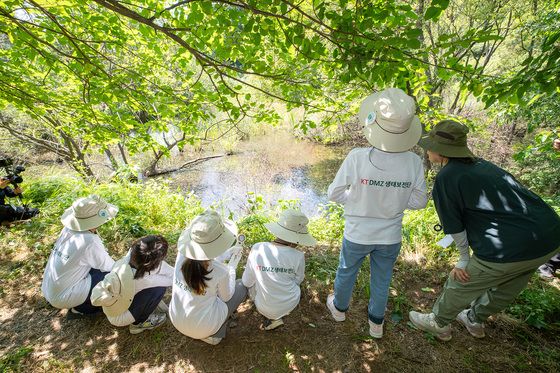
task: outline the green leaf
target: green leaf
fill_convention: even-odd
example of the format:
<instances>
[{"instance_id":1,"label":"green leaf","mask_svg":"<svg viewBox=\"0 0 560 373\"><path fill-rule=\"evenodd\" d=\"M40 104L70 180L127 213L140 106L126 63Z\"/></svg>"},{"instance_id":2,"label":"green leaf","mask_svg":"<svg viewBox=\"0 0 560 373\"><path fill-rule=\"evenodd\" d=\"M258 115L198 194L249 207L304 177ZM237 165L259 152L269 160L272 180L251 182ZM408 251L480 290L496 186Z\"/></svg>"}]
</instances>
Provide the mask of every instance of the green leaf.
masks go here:
<instances>
[{"instance_id":1,"label":"green leaf","mask_svg":"<svg viewBox=\"0 0 560 373\"><path fill-rule=\"evenodd\" d=\"M399 312L393 312L391 315L391 319L393 323L399 323L403 318L401 313Z\"/></svg>"},{"instance_id":2,"label":"green leaf","mask_svg":"<svg viewBox=\"0 0 560 373\"><path fill-rule=\"evenodd\" d=\"M442 14L443 9L436 7L430 6L426 11L424 17L426 20L435 19L440 16L441 12Z\"/></svg>"},{"instance_id":3,"label":"green leaf","mask_svg":"<svg viewBox=\"0 0 560 373\"><path fill-rule=\"evenodd\" d=\"M421 47L421 43L419 39L415 38L411 39L408 39L407 42L406 41L408 47L412 49L418 49Z\"/></svg>"}]
</instances>

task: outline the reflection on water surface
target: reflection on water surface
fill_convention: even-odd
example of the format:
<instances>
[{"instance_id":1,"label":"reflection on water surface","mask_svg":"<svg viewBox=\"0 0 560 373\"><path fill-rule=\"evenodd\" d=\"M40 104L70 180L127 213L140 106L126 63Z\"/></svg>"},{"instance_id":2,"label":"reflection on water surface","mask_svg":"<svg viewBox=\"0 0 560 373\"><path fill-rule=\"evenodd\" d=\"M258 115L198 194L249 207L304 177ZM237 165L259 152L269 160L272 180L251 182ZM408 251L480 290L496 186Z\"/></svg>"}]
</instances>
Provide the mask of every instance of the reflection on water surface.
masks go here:
<instances>
[{"instance_id":1,"label":"reflection on water surface","mask_svg":"<svg viewBox=\"0 0 560 373\"><path fill-rule=\"evenodd\" d=\"M285 133L275 133L271 135L255 138L247 142L240 143L234 155L209 160L187 170L175 173L172 177L172 182L186 191L192 191L200 197L205 208L220 201L222 206L236 214L247 209L247 193L261 194L267 202L275 204L277 200L285 200L300 199L303 212L310 216L317 214L319 204L326 202L326 191L348 150L319 145L297 140Z\"/></svg>"}]
</instances>

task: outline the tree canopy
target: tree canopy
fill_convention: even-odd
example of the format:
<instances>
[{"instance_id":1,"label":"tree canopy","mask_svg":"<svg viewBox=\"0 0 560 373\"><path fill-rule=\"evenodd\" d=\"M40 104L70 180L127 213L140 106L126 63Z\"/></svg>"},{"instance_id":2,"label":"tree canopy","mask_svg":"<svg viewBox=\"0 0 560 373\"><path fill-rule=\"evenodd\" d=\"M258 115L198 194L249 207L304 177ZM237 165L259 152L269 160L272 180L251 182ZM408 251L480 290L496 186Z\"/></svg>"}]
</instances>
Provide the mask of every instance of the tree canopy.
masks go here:
<instances>
[{"instance_id":1,"label":"tree canopy","mask_svg":"<svg viewBox=\"0 0 560 373\"><path fill-rule=\"evenodd\" d=\"M401 87L416 98L422 110L440 110L445 87L454 86L452 112L471 94L490 105L500 100L516 104L559 92L560 22L558 3L523 0L466 1L455 4L447 0L356 0L309 0L305 1L273 0L193 0L181 1L137 0L63 0L0 0L0 109L12 107L38 123L35 127L4 115L0 124L15 136L58 151L79 168L83 160L78 155L88 151L92 145L105 149L116 143L132 152L151 150L163 154L170 148L156 143L149 133L176 126L184 133L173 145L211 140L209 129L220 128L220 134L230 131L245 119L270 123L280 118L269 102L281 102L288 110L301 106L309 113L322 113L326 125L346 119L355 98L389 85ZM495 64L492 58L507 39L506 48L513 48L510 63ZM304 120L297 124L304 130L317 125L316 121ZM46 138L40 134L46 129L55 138Z\"/></svg>"}]
</instances>

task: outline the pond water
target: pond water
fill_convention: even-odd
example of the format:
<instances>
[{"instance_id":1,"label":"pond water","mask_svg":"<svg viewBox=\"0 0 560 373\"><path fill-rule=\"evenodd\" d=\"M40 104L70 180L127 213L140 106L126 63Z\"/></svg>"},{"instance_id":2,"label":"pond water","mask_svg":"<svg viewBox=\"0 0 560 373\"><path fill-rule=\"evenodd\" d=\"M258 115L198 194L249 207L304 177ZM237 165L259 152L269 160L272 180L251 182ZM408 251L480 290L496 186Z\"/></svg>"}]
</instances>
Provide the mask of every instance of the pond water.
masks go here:
<instances>
[{"instance_id":1,"label":"pond water","mask_svg":"<svg viewBox=\"0 0 560 373\"><path fill-rule=\"evenodd\" d=\"M326 195L327 188L335 175L348 150L338 147L329 147L298 140L285 132L275 132L268 135L255 138L239 143L233 155L207 160L195 166L173 174L171 178L172 184L180 186L184 191L191 191L201 199L204 207L212 206L223 209L228 214L230 210L234 215L247 212L251 206L248 197L262 196L268 206L273 206L280 200L301 200L300 208L307 216L315 216L319 211L319 206L327 202ZM187 157L196 158L201 156L190 155ZM218 150L214 153L223 153Z\"/></svg>"}]
</instances>

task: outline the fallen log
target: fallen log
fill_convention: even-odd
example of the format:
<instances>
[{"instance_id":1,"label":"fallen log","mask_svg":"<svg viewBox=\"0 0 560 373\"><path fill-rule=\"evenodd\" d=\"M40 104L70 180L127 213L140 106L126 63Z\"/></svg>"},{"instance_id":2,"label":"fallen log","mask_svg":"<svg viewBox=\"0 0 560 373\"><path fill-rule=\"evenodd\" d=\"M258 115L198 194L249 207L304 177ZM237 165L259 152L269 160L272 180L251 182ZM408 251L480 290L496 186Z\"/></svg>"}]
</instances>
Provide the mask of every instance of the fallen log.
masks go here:
<instances>
[{"instance_id":1,"label":"fallen log","mask_svg":"<svg viewBox=\"0 0 560 373\"><path fill-rule=\"evenodd\" d=\"M153 177L162 175L174 172L179 171L188 167L207 160L217 158L223 157L232 154L226 153L220 154L207 156L194 159L187 162L177 167L170 168L161 170L154 172L145 174L146 177Z\"/></svg>"}]
</instances>

